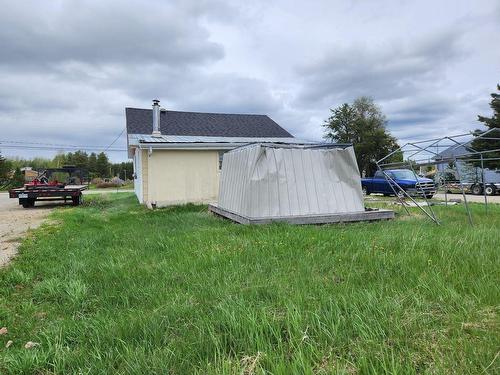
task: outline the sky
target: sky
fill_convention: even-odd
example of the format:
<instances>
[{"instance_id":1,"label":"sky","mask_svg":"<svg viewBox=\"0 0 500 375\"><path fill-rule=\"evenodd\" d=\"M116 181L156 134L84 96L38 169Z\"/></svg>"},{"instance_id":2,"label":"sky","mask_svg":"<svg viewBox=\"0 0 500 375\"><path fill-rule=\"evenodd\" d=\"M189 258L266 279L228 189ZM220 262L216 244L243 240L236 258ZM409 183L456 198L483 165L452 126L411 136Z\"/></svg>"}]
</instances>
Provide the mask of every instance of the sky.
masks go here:
<instances>
[{"instance_id":1,"label":"sky","mask_svg":"<svg viewBox=\"0 0 500 375\"><path fill-rule=\"evenodd\" d=\"M361 96L371 96L387 116L389 130L401 143L470 131L481 126L477 119L478 114L490 115L489 95L500 81L500 2L496 0L410 1L403 0L299 1L288 0L218 1L191 0L147 1L84 0L20 1L0 0L0 152L11 157L53 156L58 150L12 149L27 144L64 150L66 145L104 151L117 138L108 153L113 161L126 161L125 107L150 108L152 99L159 98L163 108L188 111L267 114L298 138L322 140L322 123L329 117L330 109Z\"/></svg>"}]
</instances>

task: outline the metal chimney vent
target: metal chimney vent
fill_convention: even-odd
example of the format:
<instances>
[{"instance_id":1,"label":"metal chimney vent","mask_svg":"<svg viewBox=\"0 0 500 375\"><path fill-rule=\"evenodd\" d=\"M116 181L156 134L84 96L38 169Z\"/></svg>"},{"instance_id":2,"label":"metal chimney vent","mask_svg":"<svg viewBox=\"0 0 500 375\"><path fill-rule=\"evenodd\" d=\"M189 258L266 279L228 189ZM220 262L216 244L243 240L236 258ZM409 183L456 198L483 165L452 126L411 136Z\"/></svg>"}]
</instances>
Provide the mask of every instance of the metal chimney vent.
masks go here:
<instances>
[{"instance_id":1,"label":"metal chimney vent","mask_svg":"<svg viewBox=\"0 0 500 375\"><path fill-rule=\"evenodd\" d=\"M160 101L158 99L154 99L152 107L153 111L153 130L152 135L155 136L159 136L161 135L160 128L160 104L159 106Z\"/></svg>"}]
</instances>

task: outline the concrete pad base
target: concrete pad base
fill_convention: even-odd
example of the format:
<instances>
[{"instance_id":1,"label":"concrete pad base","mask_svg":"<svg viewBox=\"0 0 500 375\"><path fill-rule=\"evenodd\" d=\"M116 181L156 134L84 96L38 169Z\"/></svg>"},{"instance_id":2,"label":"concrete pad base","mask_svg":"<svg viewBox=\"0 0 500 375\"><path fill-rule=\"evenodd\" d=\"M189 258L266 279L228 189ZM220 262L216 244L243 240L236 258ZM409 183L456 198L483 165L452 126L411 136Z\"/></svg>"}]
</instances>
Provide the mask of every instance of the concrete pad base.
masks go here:
<instances>
[{"instance_id":1,"label":"concrete pad base","mask_svg":"<svg viewBox=\"0 0 500 375\"><path fill-rule=\"evenodd\" d=\"M209 204L208 207L209 211L220 216L230 219L241 224L268 224L274 222L286 222L292 224L325 224L351 222L362 221L369 221L390 219L394 219L394 211L383 209L371 210L362 212L330 214L326 215L322 214L316 215L287 216L277 217L249 217L238 214L217 206L216 204Z\"/></svg>"}]
</instances>

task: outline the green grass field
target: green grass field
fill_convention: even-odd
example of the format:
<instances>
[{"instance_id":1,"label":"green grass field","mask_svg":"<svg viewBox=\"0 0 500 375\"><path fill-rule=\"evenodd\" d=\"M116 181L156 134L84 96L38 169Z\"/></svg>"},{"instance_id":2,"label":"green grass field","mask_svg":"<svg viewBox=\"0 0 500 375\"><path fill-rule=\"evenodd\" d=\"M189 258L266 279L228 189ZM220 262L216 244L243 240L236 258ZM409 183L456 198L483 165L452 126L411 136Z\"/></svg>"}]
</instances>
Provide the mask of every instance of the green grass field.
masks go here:
<instances>
[{"instance_id":1,"label":"green grass field","mask_svg":"<svg viewBox=\"0 0 500 375\"><path fill-rule=\"evenodd\" d=\"M499 374L500 323L500 205L490 205L490 215L485 217L482 205L472 205L476 227L469 228L462 206L437 208L444 225L437 227L416 212L411 218L400 214L395 221L319 226L242 226L209 215L205 206L188 206L149 211L137 204L132 194L120 193L89 198L85 207L58 209L51 216L53 222L35 231L21 246L19 257L6 269L0 271L0 326L6 326L9 334L0 336L0 374L262 374L416 374ZM41 344L31 349L23 348L27 340ZM7 340L14 340L9 349L4 347Z\"/></svg>"}]
</instances>

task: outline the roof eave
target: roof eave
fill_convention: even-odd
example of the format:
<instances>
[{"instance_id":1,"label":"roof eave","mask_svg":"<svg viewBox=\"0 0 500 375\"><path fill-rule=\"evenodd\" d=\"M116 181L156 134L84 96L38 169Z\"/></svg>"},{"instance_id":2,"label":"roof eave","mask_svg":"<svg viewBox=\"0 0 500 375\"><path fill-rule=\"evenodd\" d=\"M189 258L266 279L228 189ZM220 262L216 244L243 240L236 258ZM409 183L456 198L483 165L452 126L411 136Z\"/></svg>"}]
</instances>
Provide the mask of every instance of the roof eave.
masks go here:
<instances>
[{"instance_id":1,"label":"roof eave","mask_svg":"<svg viewBox=\"0 0 500 375\"><path fill-rule=\"evenodd\" d=\"M178 143L144 143L140 142L136 147L140 149L157 149L180 150L230 150L240 146L248 144L248 142L240 143L232 143L228 142L218 143L214 142L208 143L198 142L186 143L188 142Z\"/></svg>"}]
</instances>

